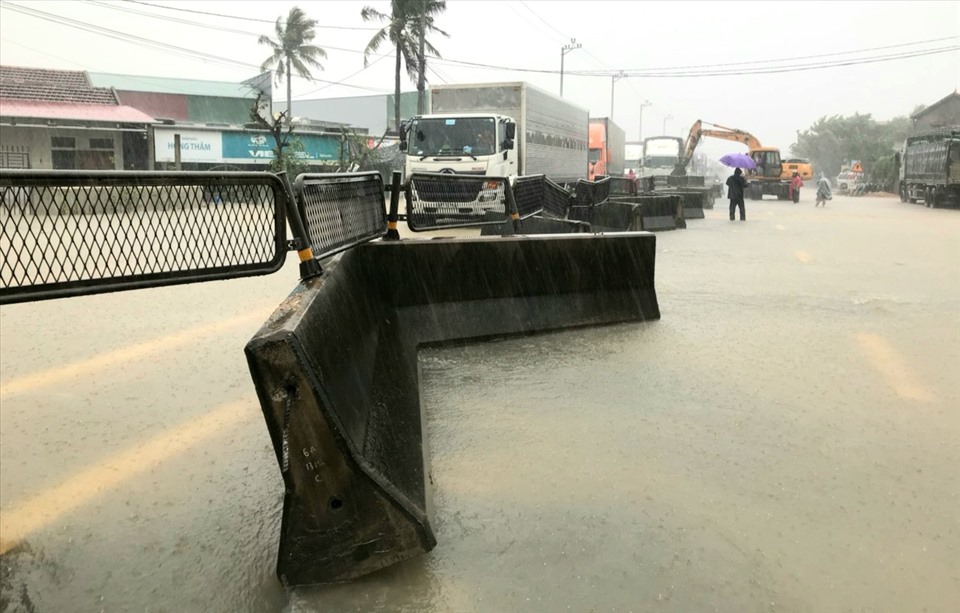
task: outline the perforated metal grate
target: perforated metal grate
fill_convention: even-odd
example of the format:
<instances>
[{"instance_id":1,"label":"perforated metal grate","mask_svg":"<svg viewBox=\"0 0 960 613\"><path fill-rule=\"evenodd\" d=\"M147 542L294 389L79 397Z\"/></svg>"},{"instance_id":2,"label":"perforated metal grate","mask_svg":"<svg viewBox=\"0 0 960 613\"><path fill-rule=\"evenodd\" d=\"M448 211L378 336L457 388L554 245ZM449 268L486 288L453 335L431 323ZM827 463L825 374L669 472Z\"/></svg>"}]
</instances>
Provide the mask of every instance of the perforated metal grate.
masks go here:
<instances>
[{"instance_id":1,"label":"perforated metal grate","mask_svg":"<svg viewBox=\"0 0 960 613\"><path fill-rule=\"evenodd\" d=\"M0 171L0 304L268 273L281 269L286 253L285 194L282 182L269 173L144 172Z\"/></svg>"},{"instance_id":2,"label":"perforated metal grate","mask_svg":"<svg viewBox=\"0 0 960 613\"><path fill-rule=\"evenodd\" d=\"M307 229L315 258L325 257L370 240L384 236L387 230L387 223L382 176L377 172L340 174L307 174L298 176L294 187L298 200L302 203Z\"/></svg>"},{"instance_id":3,"label":"perforated metal grate","mask_svg":"<svg viewBox=\"0 0 960 613\"><path fill-rule=\"evenodd\" d=\"M407 189L407 221L411 230L420 231L443 228L502 224L507 217L507 199L508 179L501 177L482 177L451 174L415 174L411 176Z\"/></svg>"}]
</instances>

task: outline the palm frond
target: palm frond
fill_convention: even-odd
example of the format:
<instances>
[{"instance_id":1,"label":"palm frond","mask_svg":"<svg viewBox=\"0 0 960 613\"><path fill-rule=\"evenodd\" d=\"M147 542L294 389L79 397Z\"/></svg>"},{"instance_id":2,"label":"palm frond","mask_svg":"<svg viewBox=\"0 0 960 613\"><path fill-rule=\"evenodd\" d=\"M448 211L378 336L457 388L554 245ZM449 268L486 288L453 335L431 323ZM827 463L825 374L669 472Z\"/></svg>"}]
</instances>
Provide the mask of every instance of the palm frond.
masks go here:
<instances>
[{"instance_id":1,"label":"palm frond","mask_svg":"<svg viewBox=\"0 0 960 613\"><path fill-rule=\"evenodd\" d=\"M308 79L312 79L312 74L308 66L297 57L291 57L291 68L297 72L302 77ZM323 70L323 66L318 63L314 65L321 70Z\"/></svg>"},{"instance_id":2,"label":"palm frond","mask_svg":"<svg viewBox=\"0 0 960 613\"><path fill-rule=\"evenodd\" d=\"M364 66L368 66L369 55L377 51L382 43L387 39L388 33L387 28L383 28L376 33L365 48L364 53Z\"/></svg>"},{"instance_id":3,"label":"palm frond","mask_svg":"<svg viewBox=\"0 0 960 613\"><path fill-rule=\"evenodd\" d=\"M298 55L308 62L313 62L317 61L316 58L327 58L327 53L323 48L312 45L300 45L297 50Z\"/></svg>"},{"instance_id":4,"label":"palm frond","mask_svg":"<svg viewBox=\"0 0 960 613\"><path fill-rule=\"evenodd\" d=\"M364 22L375 20L382 21L388 20L387 16L379 11L371 7L367 6L361 10L361 16Z\"/></svg>"}]
</instances>

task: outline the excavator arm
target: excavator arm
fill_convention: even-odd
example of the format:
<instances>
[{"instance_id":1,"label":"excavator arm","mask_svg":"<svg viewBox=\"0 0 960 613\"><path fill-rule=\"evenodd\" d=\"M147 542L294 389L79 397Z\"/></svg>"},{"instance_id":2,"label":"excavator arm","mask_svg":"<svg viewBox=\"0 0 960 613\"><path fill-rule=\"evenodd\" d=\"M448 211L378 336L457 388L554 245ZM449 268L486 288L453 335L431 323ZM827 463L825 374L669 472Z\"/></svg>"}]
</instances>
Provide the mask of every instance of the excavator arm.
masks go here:
<instances>
[{"instance_id":1,"label":"excavator arm","mask_svg":"<svg viewBox=\"0 0 960 613\"><path fill-rule=\"evenodd\" d=\"M684 175L695 150L704 137L709 137L739 142L746 145L750 152L763 148L760 141L754 136L748 132L702 121L698 119L692 126L686 140L685 145L677 166L673 174L678 175ZM716 129L703 129L704 124Z\"/></svg>"}]
</instances>

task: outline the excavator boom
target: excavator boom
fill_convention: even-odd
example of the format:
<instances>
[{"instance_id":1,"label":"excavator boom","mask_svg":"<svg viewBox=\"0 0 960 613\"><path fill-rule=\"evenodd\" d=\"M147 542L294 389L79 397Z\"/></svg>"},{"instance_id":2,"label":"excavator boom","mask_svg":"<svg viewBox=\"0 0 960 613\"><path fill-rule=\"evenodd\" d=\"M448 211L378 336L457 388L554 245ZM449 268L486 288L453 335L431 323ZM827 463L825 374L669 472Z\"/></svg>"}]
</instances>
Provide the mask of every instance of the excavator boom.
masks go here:
<instances>
[{"instance_id":1,"label":"excavator boom","mask_svg":"<svg viewBox=\"0 0 960 613\"><path fill-rule=\"evenodd\" d=\"M751 155L758 151L767 151L776 152L776 157L779 161L779 151L773 148L765 148L757 138L748 132L738 129L705 122L698 119L692 126L685 142L684 149L674 173L676 175L686 174L686 169L696 148L704 137L709 137L739 142L747 146ZM704 125L711 126L711 129L704 129Z\"/></svg>"}]
</instances>

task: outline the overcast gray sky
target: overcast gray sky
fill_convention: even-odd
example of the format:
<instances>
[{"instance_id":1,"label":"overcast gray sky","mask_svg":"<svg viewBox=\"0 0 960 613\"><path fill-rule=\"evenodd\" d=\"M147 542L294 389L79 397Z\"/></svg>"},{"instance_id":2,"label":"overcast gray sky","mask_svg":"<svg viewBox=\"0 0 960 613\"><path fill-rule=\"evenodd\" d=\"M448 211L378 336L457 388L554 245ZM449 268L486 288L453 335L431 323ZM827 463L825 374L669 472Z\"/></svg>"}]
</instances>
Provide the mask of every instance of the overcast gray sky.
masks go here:
<instances>
[{"instance_id":1,"label":"overcast gray sky","mask_svg":"<svg viewBox=\"0 0 960 613\"><path fill-rule=\"evenodd\" d=\"M432 39L445 60L434 62L431 81L457 83L525 80L558 94L560 75L475 68L455 62L559 72L562 46L574 37L583 47L566 54L565 71L631 71L649 74L657 69L683 67L683 72L740 71L845 61L852 65L768 74L669 77L635 76L616 81L614 118L632 140L638 136L641 101L653 103L643 111L643 136L665 132L683 137L697 118L750 131L766 145L787 150L798 130L806 129L821 116L869 113L881 121L909 113L918 104L932 104L960 87L960 54L958 50L865 64L870 57L919 53L960 45L960 2L615 2L551 0L499 1L448 0L448 9L437 21L451 36ZM94 1L42 2L1 0L0 5L0 60L2 64L240 82L253 75L268 53L256 41L257 34L273 32L270 23L296 5L321 24L315 43L329 51L324 70L314 76L341 85L294 79L294 99L337 97L393 91L393 58L380 58L364 71L362 52L374 32L359 16L366 4L388 13L390 2L285 2ZM592 116L609 116L612 78L568 75L564 79L564 97L589 108ZM705 141L700 150L716 156L740 146L720 141ZM84 23L140 37L138 42L118 40L114 32L91 33ZM189 51L185 55L150 47L152 41ZM14 9L19 6L45 13L28 16ZM51 22L51 15L70 21L74 26ZM403 90L416 89L405 76ZM192 57L192 51L207 54L207 58ZM218 13L215 17L187 11Z\"/></svg>"}]
</instances>

